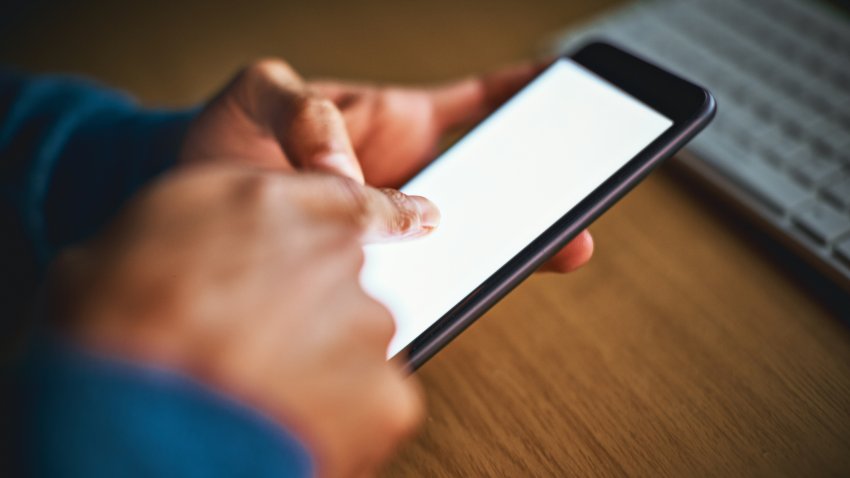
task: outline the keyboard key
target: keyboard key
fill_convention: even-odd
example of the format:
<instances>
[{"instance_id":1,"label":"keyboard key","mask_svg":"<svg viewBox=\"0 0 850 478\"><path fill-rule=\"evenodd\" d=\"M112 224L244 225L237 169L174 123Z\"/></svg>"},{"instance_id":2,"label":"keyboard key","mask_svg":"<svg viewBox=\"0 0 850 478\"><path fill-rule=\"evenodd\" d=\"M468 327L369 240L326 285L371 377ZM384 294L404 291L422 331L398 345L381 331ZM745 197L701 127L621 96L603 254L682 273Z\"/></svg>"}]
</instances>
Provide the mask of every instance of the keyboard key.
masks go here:
<instances>
[{"instance_id":1,"label":"keyboard key","mask_svg":"<svg viewBox=\"0 0 850 478\"><path fill-rule=\"evenodd\" d=\"M740 184L747 190L776 212L782 214L812 196L811 192L761 161L756 161L745 152L733 146L719 143L707 149L714 155L708 159L718 166L734 181ZM704 152L698 150L698 155Z\"/></svg>"},{"instance_id":2,"label":"keyboard key","mask_svg":"<svg viewBox=\"0 0 850 478\"><path fill-rule=\"evenodd\" d=\"M831 157L835 159L838 162L844 165L845 167L850 166L850 149L842 149L844 150L834 151L831 153Z\"/></svg>"},{"instance_id":3,"label":"keyboard key","mask_svg":"<svg viewBox=\"0 0 850 478\"><path fill-rule=\"evenodd\" d=\"M811 201L804 204L794 211L793 220L795 224L816 239L825 244L829 244L845 233L850 232L850 216L841 212L824 202Z\"/></svg>"},{"instance_id":4,"label":"keyboard key","mask_svg":"<svg viewBox=\"0 0 850 478\"><path fill-rule=\"evenodd\" d=\"M850 174L846 174L838 180L828 184L823 190L823 194L841 207L850 208Z\"/></svg>"},{"instance_id":5,"label":"keyboard key","mask_svg":"<svg viewBox=\"0 0 850 478\"><path fill-rule=\"evenodd\" d=\"M841 128L837 125L831 122L825 121L812 127L818 134L818 140L824 142L832 151L832 153L840 157L842 153L846 154L850 149L850 132Z\"/></svg>"},{"instance_id":6,"label":"keyboard key","mask_svg":"<svg viewBox=\"0 0 850 478\"><path fill-rule=\"evenodd\" d=\"M790 167L794 175L805 183L814 186L819 185L838 176L841 171L841 164L829 157L823 156L816 152L810 147L804 147L793 154L797 156Z\"/></svg>"},{"instance_id":7,"label":"keyboard key","mask_svg":"<svg viewBox=\"0 0 850 478\"><path fill-rule=\"evenodd\" d=\"M639 45L640 54L709 88L718 99L719 109L715 122L687 146L694 155L729 180L724 185L765 205L758 213L761 219L785 232L829 268L836 269L850 283L850 106L850 17L836 14L823 2L795 0L658 0L633 2L607 22L605 36L621 37L623 45ZM832 254L824 257L822 248L813 241L801 241L799 231L830 247Z\"/></svg>"},{"instance_id":8,"label":"keyboard key","mask_svg":"<svg viewBox=\"0 0 850 478\"><path fill-rule=\"evenodd\" d=\"M773 130L769 135L763 138L761 147L759 148L766 160L778 165L782 165L793 161L794 158L793 153L800 149L800 139L792 136L783 131Z\"/></svg>"},{"instance_id":9,"label":"keyboard key","mask_svg":"<svg viewBox=\"0 0 850 478\"><path fill-rule=\"evenodd\" d=\"M850 266L850 235L849 237L844 238L837 243L834 248L834 252L837 257Z\"/></svg>"}]
</instances>

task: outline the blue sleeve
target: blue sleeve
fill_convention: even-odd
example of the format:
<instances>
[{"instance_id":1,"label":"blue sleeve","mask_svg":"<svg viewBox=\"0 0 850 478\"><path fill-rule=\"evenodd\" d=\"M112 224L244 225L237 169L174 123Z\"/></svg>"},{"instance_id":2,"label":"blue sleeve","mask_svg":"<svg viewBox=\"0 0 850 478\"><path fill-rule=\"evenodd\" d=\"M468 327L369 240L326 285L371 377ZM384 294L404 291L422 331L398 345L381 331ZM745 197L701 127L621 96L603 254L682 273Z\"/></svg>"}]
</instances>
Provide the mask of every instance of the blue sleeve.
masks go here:
<instances>
[{"instance_id":1,"label":"blue sleeve","mask_svg":"<svg viewBox=\"0 0 850 478\"><path fill-rule=\"evenodd\" d=\"M12 72L0 72L0 191L6 212L14 215L24 239L32 246L34 263L41 271L59 248L86 237L103 225L140 186L175 163L181 142L193 111L142 110L127 95L100 87L81 79L66 77L26 77Z\"/></svg>"},{"instance_id":2,"label":"blue sleeve","mask_svg":"<svg viewBox=\"0 0 850 478\"><path fill-rule=\"evenodd\" d=\"M137 189L174 164L193 111L142 110L127 96L80 79L64 77L30 77L0 70L0 287L0 338L5 346L17 331L33 324L29 310L36 301L36 291L48 263L60 248L94 234ZM39 353L21 364L23 400L12 406L23 413L15 415L29 438L19 456L38 476L188 476L308 476L311 472L309 455L296 440L261 416L198 385L169 373L87 357L79 351L41 343L34 344Z\"/></svg>"},{"instance_id":3,"label":"blue sleeve","mask_svg":"<svg viewBox=\"0 0 850 478\"><path fill-rule=\"evenodd\" d=\"M307 477L312 475L312 464L303 446L262 415L175 373L96 357L54 341L44 341L36 357L28 363L24 381L20 388L26 392L27 423L23 474L41 477L156 477L177 476L186 478L205 477Z\"/></svg>"},{"instance_id":4,"label":"blue sleeve","mask_svg":"<svg viewBox=\"0 0 850 478\"><path fill-rule=\"evenodd\" d=\"M181 140L194 113L190 111L147 110L139 108L130 97L79 78L54 76L32 77L0 68L0 232L0 303L4 309L0 317L0 339L5 339L26 327L26 318L33 304L36 290L49 262L60 248L91 235L108 220L139 187L175 163Z\"/></svg>"}]
</instances>

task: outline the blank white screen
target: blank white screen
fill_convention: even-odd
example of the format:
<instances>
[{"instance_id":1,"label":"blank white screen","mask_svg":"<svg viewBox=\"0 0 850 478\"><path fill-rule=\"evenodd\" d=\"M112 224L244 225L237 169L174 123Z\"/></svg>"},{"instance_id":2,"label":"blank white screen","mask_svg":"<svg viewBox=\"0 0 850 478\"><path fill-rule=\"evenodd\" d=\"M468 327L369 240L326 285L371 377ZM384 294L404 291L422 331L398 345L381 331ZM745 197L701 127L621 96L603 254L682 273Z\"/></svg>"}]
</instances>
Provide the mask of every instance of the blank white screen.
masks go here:
<instances>
[{"instance_id":1,"label":"blank white screen","mask_svg":"<svg viewBox=\"0 0 850 478\"><path fill-rule=\"evenodd\" d=\"M394 356L669 127L672 121L568 59L560 59L487 120L401 189L406 193L425 196L438 205L442 215L441 224L430 236L405 242L368 245L361 281L366 291L389 308L398 326L387 355Z\"/></svg>"}]
</instances>

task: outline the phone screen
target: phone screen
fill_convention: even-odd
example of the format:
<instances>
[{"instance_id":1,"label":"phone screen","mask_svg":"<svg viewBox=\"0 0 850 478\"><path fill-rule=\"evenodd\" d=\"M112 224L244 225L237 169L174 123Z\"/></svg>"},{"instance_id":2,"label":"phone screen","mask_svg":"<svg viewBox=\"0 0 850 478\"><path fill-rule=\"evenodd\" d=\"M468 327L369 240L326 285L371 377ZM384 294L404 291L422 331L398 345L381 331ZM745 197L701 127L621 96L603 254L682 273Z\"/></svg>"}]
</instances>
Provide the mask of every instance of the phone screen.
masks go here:
<instances>
[{"instance_id":1,"label":"phone screen","mask_svg":"<svg viewBox=\"0 0 850 478\"><path fill-rule=\"evenodd\" d=\"M428 197L441 209L441 223L430 235L405 242L368 245L360 282L368 293L388 307L396 320L396 331L388 350L388 358L398 353L671 126L674 122L571 60L561 58L402 188L404 192Z\"/></svg>"}]
</instances>

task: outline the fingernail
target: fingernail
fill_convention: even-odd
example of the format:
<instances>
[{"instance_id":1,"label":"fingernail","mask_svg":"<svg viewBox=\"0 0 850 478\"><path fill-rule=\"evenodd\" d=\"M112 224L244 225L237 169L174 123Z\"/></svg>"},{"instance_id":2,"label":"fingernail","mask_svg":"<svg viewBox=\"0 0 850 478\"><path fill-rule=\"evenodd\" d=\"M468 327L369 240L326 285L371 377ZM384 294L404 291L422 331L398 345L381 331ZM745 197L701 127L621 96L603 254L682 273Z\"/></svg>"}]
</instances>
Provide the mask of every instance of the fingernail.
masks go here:
<instances>
[{"instance_id":1,"label":"fingernail","mask_svg":"<svg viewBox=\"0 0 850 478\"><path fill-rule=\"evenodd\" d=\"M361 184L365 183L361 169L356 166L356 160L346 153L334 152L322 156L316 161L327 169L330 169L338 173L355 180Z\"/></svg>"},{"instance_id":2,"label":"fingernail","mask_svg":"<svg viewBox=\"0 0 850 478\"><path fill-rule=\"evenodd\" d=\"M426 198L419 196L409 196L410 199L416 207L418 211L420 220L420 224L422 231L429 231L437 227L440 223L441 215L439 210L436 205Z\"/></svg>"}]
</instances>

